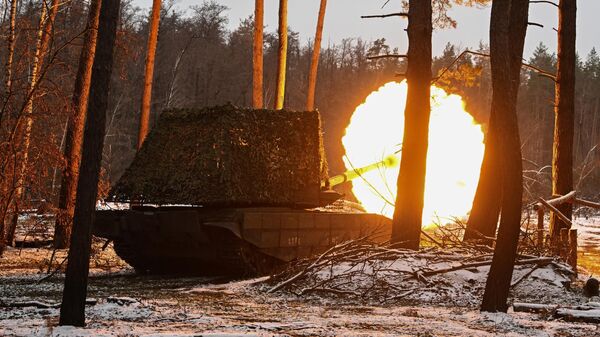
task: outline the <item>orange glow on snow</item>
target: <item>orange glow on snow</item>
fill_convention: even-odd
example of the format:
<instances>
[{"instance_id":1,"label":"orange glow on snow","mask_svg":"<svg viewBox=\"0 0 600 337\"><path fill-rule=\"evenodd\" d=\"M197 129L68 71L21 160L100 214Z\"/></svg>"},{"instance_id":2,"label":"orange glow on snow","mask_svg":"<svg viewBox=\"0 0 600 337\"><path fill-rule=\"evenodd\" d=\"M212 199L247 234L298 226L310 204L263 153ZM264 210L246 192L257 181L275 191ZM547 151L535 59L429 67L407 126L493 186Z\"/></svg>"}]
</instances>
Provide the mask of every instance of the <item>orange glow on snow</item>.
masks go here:
<instances>
[{"instance_id":1,"label":"orange glow on snow","mask_svg":"<svg viewBox=\"0 0 600 337\"><path fill-rule=\"evenodd\" d=\"M464 217L470 211L478 180L484 149L482 129L464 109L464 104L460 96L448 94L443 90L432 85L431 98L431 112L423 220L424 226L454 217ZM404 113L407 91L407 84L404 80L402 83L392 82L388 83L369 95L363 104L356 108L342 140L346 153L344 160L347 169L359 168L381 160L394 153L401 157L401 148L404 126ZM382 214L391 218L393 214L399 165L390 167L382 166L375 170L365 173L353 181L353 192L367 211Z\"/></svg>"}]
</instances>

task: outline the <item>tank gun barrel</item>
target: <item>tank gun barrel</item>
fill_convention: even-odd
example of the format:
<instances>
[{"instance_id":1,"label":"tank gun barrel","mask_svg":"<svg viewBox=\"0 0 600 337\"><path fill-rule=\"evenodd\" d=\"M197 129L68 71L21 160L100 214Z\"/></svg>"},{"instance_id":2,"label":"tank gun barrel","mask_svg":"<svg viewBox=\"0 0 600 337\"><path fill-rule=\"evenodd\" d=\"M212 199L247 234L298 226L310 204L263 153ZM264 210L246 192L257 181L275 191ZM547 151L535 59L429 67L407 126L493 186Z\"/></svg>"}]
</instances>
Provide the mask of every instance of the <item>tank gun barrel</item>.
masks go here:
<instances>
[{"instance_id":1,"label":"tank gun barrel","mask_svg":"<svg viewBox=\"0 0 600 337\"><path fill-rule=\"evenodd\" d=\"M393 154L386 157L382 160L363 167L351 169L343 173L331 177L327 180L322 183L322 187L326 188L330 188L337 185L353 180L359 177L368 172L381 168L398 166L400 161L397 154Z\"/></svg>"}]
</instances>

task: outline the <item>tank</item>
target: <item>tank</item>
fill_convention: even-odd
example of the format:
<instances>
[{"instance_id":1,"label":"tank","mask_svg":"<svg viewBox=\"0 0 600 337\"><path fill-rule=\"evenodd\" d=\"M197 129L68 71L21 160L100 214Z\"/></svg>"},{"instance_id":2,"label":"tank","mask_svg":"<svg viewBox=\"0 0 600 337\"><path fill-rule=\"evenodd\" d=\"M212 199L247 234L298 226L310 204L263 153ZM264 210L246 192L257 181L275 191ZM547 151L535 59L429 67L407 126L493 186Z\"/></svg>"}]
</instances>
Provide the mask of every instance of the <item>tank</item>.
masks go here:
<instances>
[{"instance_id":1,"label":"tank","mask_svg":"<svg viewBox=\"0 0 600 337\"><path fill-rule=\"evenodd\" d=\"M336 185L358 178L366 171L396 164L397 160L392 157L365 167L356 169L328 178L322 139L319 113L244 109L228 105L201 109L164 111L130 166L109 193L108 201L131 204L127 210L96 210L93 234L112 241L117 254L139 272L208 275L255 275L268 273L284 263L321 253L338 243L366 236L381 242L390 239L391 221L382 215L366 213L359 205L342 199L342 195L332 189Z\"/></svg>"}]
</instances>

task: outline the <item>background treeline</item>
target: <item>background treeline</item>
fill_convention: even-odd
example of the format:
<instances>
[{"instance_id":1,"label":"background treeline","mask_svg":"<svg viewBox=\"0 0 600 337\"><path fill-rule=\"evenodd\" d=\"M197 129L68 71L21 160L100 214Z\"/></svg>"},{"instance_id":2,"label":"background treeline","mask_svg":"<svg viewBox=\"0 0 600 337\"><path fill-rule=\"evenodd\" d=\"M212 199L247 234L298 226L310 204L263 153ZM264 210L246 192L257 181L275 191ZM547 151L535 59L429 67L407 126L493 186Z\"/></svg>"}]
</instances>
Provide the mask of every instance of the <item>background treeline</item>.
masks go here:
<instances>
[{"instance_id":1,"label":"background treeline","mask_svg":"<svg viewBox=\"0 0 600 337\"><path fill-rule=\"evenodd\" d=\"M227 8L213 0L192 7L185 13L173 9L173 3L167 1L162 10L154 76L151 121L155 121L161 111L170 107L210 106L229 102L241 106L250 106L252 102L252 18L242 20L233 31L228 30ZM21 183L25 189L22 208L33 202L46 199L54 205L59 188L61 171L65 162L61 155L73 86L87 15L87 2L73 0L62 3L56 18L47 56L43 64L39 83L33 92L33 130L25 180ZM371 92L388 81L401 80L405 65L402 60L390 59L367 60L368 56L394 53L383 39L368 42L358 39L346 39L338 43L326 43L321 52L315 104L322 114L325 142L331 174L343 171L341 137L354 109ZM147 13L126 0L122 7L108 113L103 165L104 187L115 182L133 158L136 147L144 68L144 53L148 31ZM19 183L15 169L23 158L23 142L17 126L26 113L23 107L28 95L29 76L35 55L35 42L41 7L40 2L20 1L18 7L12 90L6 91L6 71L0 72L0 90L3 116L0 127L0 207L7 210L11 194ZM527 189L534 195L549 195L552 151L554 85L552 81L531 70L524 70L519 108ZM596 147L600 142L600 57L593 51L578 62L575 151L575 185L584 194L597 193L600 182L600 151ZM449 43L443 54L434 60L434 74L444 72L436 84L464 97L469 111L481 122L487 121L491 91L489 59L467 53L455 62L462 50ZM312 45L300 43L297 33L290 31L289 39L286 108L304 109ZM275 31L265 33L265 105L273 106L275 88L277 41ZM556 60L553 52L540 45L527 63L545 71L554 72ZM9 30L8 7L2 4L0 28L3 38ZM0 65L6 64L8 49L7 38L0 39ZM477 51L487 54L487 47L481 44Z\"/></svg>"}]
</instances>

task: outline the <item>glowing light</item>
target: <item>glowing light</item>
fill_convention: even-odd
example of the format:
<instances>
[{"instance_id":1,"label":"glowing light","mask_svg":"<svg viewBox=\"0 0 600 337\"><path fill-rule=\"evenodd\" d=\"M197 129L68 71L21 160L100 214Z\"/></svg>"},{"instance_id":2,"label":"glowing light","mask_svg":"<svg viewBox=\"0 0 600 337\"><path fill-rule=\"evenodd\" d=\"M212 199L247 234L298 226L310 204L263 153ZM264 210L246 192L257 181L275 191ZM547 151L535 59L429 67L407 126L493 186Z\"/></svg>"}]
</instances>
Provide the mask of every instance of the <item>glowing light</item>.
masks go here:
<instances>
[{"instance_id":1,"label":"glowing light","mask_svg":"<svg viewBox=\"0 0 600 337\"><path fill-rule=\"evenodd\" d=\"M423 220L423 224L426 225L453 217L463 217L470 211L479 176L484 149L482 127L476 124L471 115L464 110L464 104L460 96L448 94L443 90L432 85L431 100L431 112ZM404 125L404 113L407 90L407 84L404 80L402 83L392 82L388 83L369 95L363 104L356 108L342 140L346 153L344 160L347 169L362 167L380 161L392 154L401 155L401 147ZM396 187L399 165L383 166L363 174L353 181L353 193L368 211L392 217L396 195Z\"/></svg>"}]
</instances>

